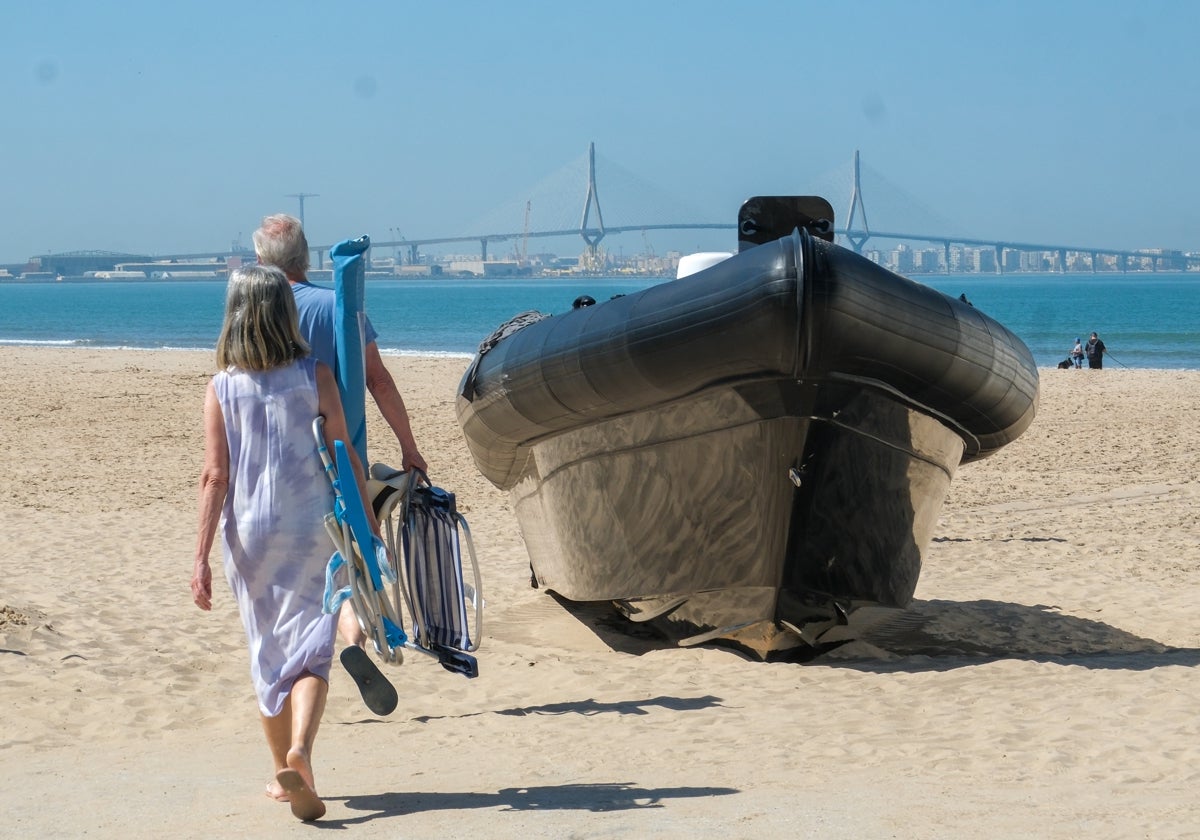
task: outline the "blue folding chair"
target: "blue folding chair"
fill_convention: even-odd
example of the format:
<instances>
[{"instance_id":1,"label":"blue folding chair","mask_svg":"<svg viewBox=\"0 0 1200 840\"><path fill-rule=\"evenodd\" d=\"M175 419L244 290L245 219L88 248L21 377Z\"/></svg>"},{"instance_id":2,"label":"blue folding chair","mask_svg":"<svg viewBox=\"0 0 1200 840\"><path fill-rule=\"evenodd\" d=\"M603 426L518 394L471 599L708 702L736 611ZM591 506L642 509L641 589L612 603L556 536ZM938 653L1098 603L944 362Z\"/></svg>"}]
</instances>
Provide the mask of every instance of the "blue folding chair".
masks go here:
<instances>
[{"instance_id":1,"label":"blue folding chair","mask_svg":"<svg viewBox=\"0 0 1200 840\"><path fill-rule=\"evenodd\" d=\"M473 677L479 674L474 652L482 631L482 601L479 569L466 520L456 511L453 495L432 487L424 473L405 473L377 463L371 466L366 488L386 543L371 532L365 506L355 482L345 442L336 440L333 457L327 452L320 417L314 423L314 436L336 495L334 510L326 518L326 527L336 547L327 571L325 610L333 612L349 599L362 629L373 642L377 655L387 663L400 664L405 647L435 656L445 669ZM337 374L349 437L362 465L367 466L365 415L364 298L365 255L371 243L368 236L337 243L330 252L335 274ZM461 546L465 542L473 571L473 584L463 580ZM334 580L344 572L349 581L338 589ZM405 629L405 613L410 617L411 636ZM475 637L470 636L472 612Z\"/></svg>"}]
</instances>

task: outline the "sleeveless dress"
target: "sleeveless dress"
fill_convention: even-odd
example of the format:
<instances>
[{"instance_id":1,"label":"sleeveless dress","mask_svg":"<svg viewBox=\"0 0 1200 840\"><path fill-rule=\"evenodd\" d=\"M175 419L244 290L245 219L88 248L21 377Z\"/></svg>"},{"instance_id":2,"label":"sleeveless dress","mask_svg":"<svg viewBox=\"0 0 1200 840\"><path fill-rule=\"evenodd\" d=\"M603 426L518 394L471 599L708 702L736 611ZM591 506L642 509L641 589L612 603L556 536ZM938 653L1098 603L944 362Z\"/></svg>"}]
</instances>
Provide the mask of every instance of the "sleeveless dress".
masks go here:
<instances>
[{"instance_id":1,"label":"sleeveless dress","mask_svg":"<svg viewBox=\"0 0 1200 840\"><path fill-rule=\"evenodd\" d=\"M337 615L322 614L325 567L333 548L322 522L325 514L332 511L333 494L317 450L311 424L319 412L314 358L309 357L270 371L245 371L233 368L217 373L212 380L224 419L230 457L229 486L222 514L221 530L226 577L236 598L248 641L252 678L262 714L271 717L279 714L295 680L308 672L328 681L333 654Z\"/></svg>"}]
</instances>

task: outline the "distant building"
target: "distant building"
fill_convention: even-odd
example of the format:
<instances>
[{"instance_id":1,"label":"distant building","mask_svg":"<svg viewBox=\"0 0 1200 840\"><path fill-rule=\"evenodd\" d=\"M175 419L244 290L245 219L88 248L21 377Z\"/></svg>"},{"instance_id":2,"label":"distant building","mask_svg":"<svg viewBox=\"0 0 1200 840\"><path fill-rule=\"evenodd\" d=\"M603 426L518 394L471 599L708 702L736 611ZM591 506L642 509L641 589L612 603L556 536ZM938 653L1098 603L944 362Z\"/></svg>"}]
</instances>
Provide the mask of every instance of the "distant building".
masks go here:
<instances>
[{"instance_id":1,"label":"distant building","mask_svg":"<svg viewBox=\"0 0 1200 840\"><path fill-rule=\"evenodd\" d=\"M1151 257L1153 267L1157 270L1185 271L1187 267L1186 255L1181 251L1165 249L1145 249L1144 253Z\"/></svg>"},{"instance_id":2,"label":"distant building","mask_svg":"<svg viewBox=\"0 0 1200 840\"><path fill-rule=\"evenodd\" d=\"M31 266L35 272L66 276L81 276L90 271L115 271L120 263L149 261L150 257L120 253L101 251L80 251L57 254L40 255L31 259Z\"/></svg>"},{"instance_id":3,"label":"distant building","mask_svg":"<svg viewBox=\"0 0 1200 840\"><path fill-rule=\"evenodd\" d=\"M902 274L908 274L913 272L916 266L915 255L912 249L908 246L904 244L900 244L891 254L892 265L896 271Z\"/></svg>"},{"instance_id":4,"label":"distant building","mask_svg":"<svg viewBox=\"0 0 1200 840\"><path fill-rule=\"evenodd\" d=\"M459 260L451 261L447 268L451 274L468 274L485 277L507 277L520 275L522 271L520 264L514 260L492 260L486 261L476 259L472 260Z\"/></svg>"},{"instance_id":5,"label":"distant building","mask_svg":"<svg viewBox=\"0 0 1200 840\"><path fill-rule=\"evenodd\" d=\"M198 260L181 260L135 261L118 263L114 271L107 274L123 273L130 276L139 275L151 279L176 279L209 280L226 278L229 267L228 260L221 258Z\"/></svg>"},{"instance_id":6,"label":"distant building","mask_svg":"<svg viewBox=\"0 0 1200 840\"><path fill-rule=\"evenodd\" d=\"M147 279L146 273L138 270L126 270L116 269L118 270L86 272L83 277L88 279L103 280L142 280Z\"/></svg>"},{"instance_id":7,"label":"distant building","mask_svg":"<svg viewBox=\"0 0 1200 840\"><path fill-rule=\"evenodd\" d=\"M975 272L984 273L995 273L997 269L996 254L994 248L978 248L973 250L972 260Z\"/></svg>"},{"instance_id":8,"label":"distant building","mask_svg":"<svg viewBox=\"0 0 1200 840\"><path fill-rule=\"evenodd\" d=\"M944 270L942 263L942 250L930 248L921 250L918 255L918 264L921 271L930 273L937 272Z\"/></svg>"},{"instance_id":9,"label":"distant building","mask_svg":"<svg viewBox=\"0 0 1200 840\"><path fill-rule=\"evenodd\" d=\"M420 277L441 276L443 273L443 266L436 264L423 264L421 265L410 265L396 266L394 270L395 276L404 277Z\"/></svg>"}]
</instances>

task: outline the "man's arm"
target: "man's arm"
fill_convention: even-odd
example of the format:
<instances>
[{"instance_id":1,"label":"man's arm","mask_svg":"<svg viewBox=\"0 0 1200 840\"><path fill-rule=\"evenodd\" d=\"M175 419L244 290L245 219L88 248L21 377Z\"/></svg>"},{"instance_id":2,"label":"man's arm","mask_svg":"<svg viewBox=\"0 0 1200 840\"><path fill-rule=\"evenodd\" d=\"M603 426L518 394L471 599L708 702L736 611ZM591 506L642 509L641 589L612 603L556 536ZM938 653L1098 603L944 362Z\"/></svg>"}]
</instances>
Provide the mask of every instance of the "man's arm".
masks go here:
<instances>
[{"instance_id":1,"label":"man's arm","mask_svg":"<svg viewBox=\"0 0 1200 840\"><path fill-rule=\"evenodd\" d=\"M419 451L412 432L410 421L404 402L391 374L384 365L376 343L371 341L365 348L365 374L366 384L384 419L393 431L401 447L403 469L407 470L414 467L427 472L427 464Z\"/></svg>"}]
</instances>

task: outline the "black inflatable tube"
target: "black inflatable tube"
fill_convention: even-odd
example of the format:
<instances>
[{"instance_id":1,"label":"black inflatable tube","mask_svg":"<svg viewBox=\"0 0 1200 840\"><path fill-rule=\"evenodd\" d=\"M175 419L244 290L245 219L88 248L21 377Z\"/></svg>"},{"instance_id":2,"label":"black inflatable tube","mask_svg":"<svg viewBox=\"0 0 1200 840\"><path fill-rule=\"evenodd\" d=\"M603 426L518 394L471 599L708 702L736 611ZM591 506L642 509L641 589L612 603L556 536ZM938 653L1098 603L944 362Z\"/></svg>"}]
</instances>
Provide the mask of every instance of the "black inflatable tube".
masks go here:
<instances>
[{"instance_id":1,"label":"black inflatable tube","mask_svg":"<svg viewBox=\"0 0 1200 840\"><path fill-rule=\"evenodd\" d=\"M458 403L459 421L482 474L504 489L519 480L526 448L545 436L679 399L719 384L768 378L857 381L889 392L940 419L963 435L965 461L983 457L1015 439L1031 422L1036 409L1037 371L1031 353L1013 333L970 305L883 269L860 255L800 232L743 252L700 273L592 306L574 309L523 328L475 360Z\"/></svg>"}]
</instances>

